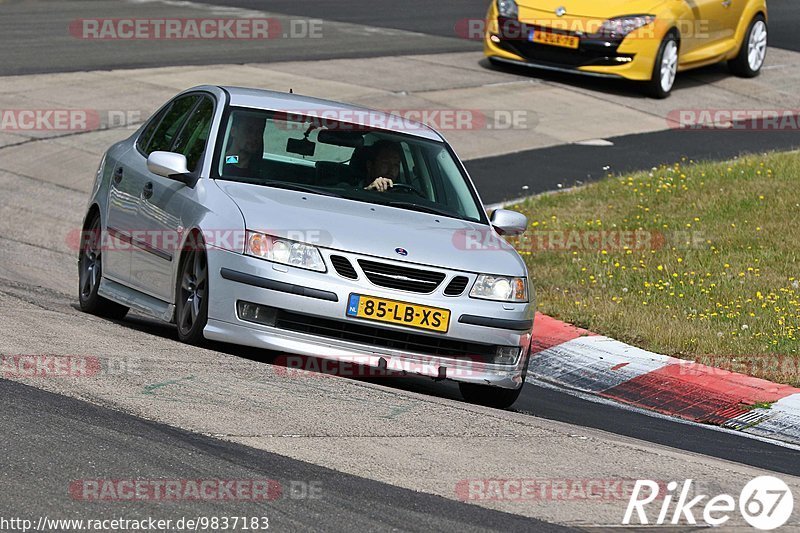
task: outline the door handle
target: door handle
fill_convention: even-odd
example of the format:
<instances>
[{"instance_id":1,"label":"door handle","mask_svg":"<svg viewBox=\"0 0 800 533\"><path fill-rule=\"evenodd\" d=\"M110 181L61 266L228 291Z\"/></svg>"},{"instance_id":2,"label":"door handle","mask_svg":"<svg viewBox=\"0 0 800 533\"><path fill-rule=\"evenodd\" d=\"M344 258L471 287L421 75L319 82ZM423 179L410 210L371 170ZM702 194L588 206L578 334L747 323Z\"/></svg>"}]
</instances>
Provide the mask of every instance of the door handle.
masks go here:
<instances>
[{"instance_id":1,"label":"door handle","mask_svg":"<svg viewBox=\"0 0 800 533\"><path fill-rule=\"evenodd\" d=\"M142 196L144 199L148 199L152 197L153 193L153 182L149 182L145 184L145 185L142 192Z\"/></svg>"},{"instance_id":2,"label":"door handle","mask_svg":"<svg viewBox=\"0 0 800 533\"><path fill-rule=\"evenodd\" d=\"M123 167L119 167L115 169L113 176L113 180L115 184L119 184L122 180L123 179L124 171Z\"/></svg>"}]
</instances>

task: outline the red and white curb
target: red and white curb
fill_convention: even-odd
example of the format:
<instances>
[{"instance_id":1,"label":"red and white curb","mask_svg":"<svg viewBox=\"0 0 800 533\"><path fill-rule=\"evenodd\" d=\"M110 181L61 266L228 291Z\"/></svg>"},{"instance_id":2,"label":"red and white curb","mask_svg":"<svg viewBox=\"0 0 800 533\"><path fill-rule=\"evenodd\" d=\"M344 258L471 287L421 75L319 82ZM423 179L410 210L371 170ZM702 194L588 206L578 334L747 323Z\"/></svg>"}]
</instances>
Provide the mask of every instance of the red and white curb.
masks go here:
<instances>
[{"instance_id":1,"label":"red and white curb","mask_svg":"<svg viewBox=\"0 0 800 533\"><path fill-rule=\"evenodd\" d=\"M715 425L793 444L800 445L800 389L643 350L604 336L597 335L538 313L534 323L532 356L528 373L528 381L541 380L633 406L699 423ZM769 402L770 408L752 407Z\"/></svg>"}]
</instances>

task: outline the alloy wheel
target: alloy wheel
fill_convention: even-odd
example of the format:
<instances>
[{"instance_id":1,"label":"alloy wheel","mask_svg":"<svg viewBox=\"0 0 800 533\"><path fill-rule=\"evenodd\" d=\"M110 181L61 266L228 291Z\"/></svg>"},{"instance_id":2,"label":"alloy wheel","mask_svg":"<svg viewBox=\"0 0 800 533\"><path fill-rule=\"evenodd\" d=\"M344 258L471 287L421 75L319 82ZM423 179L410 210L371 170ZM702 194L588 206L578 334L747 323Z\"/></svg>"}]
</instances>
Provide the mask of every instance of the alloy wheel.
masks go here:
<instances>
[{"instance_id":1,"label":"alloy wheel","mask_svg":"<svg viewBox=\"0 0 800 533\"><path fill-rule=\"evenodd\" d=\"M668 92L671 90L674 83L677 71L678 57L678 47L676 41L670 39L666 44L663 52L660 73L661 87L664 92Z\"/></svg>"},{"instance_id":2,"label":"alloy wheel","mask_svg":"<svg viewBox=\"0 0 800 533\"><path fill-rule=\"evenodd\" d=\"M757 20L754 24L751 30L748 42L748 60L751 70L758 71L761 67L765 59L767 46L767 29L764 20Z\"/></svg>"},{"instance_id":3,"label":"alloy wheel","mask_svg":"<svg viewBox=\"0 0 800 533\"><path fill-rule=\"evenodd\" d=\"M84 232L80 260L79 279L80 295L81 299L85 301L95 292L100 281L101 273L101 260L100 243L101 231L99 218L96 218L89 229Z\"/></svg>"},{"instance_id":4,"label":"alloy wheel","mask_svg":"<svg viewBox=\"0 0 800 533\"><path fill-rule=\"evenodd\" d=\"M207 267L205 255L201 249L191 252L184 262L181 274L181 279L177 325L183 335L189 335L193 327L197 322L201 312L202 306L207 296Z\"/></svg>"}]
</instances>

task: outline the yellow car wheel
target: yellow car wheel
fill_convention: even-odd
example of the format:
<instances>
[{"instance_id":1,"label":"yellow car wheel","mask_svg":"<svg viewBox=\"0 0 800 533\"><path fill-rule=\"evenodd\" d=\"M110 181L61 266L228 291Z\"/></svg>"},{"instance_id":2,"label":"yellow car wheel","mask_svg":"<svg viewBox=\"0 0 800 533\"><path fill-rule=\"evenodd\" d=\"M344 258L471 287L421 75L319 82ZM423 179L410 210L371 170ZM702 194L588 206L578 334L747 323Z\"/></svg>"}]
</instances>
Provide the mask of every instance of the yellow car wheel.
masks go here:
<instances>
[{"instance_id":1,"label":"yellow car wheel","mask_svg":"<svg viewBox=\"0 0 800 533\"><path fill-rule=\"evenodd\" d=\"M728 62L730 70L735 74L742 77L749 78L758 76L765 60L767 49L767 25L763 15L758 14L751 23L741 45L740 50L736 58Z\"/></svg>"},{"instance_id":2,"label":"yellow car wheel","mask_svg":"<svg viewBox=\"0 0 800 533\"><path fill-rule=\"evenodd\" d=\"M673 30L664 37L654 63L651 80L645 83L645 92L650 96L654 98L661 99L667 98L670 94L674 85L677 72L679 55L679 43L677 35Z\"/></svg>"}]
</instances>

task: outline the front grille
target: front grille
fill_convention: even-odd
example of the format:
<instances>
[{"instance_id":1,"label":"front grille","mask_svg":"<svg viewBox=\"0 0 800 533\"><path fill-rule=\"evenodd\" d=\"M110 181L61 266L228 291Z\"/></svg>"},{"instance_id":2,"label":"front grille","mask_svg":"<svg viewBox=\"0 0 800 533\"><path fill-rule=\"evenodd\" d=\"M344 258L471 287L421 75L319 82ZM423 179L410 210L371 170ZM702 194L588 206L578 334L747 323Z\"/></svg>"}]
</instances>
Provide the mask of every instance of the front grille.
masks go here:
<instances>
[{"instance_id":1,"label":"front grille","mask_svg":"<svg viewBox=\"0 0 800 533\"><path fill-rule=\"evenodd\" d=\"M528 42L520 40L503 42L503 47L531 61L567 67L621 65L613 58L620 57L633 57L616 54L614 49L597 49L589 48L583 45L577 50Z\"/></svg>"},{"instance_id":2,"label":"front grille","mask_svg":"<svg viewBox=\"0 0 800 533\"><path fill-rule=\"evenodd\" d=\"M616 40L603 39L596 36L588 36L552 28L542 28L538 26L523 25L512 38L501 38L500 47L517 54L531 61L565 67L621 65L615 58L619 57L633 57L628 55L618 54L617 49L622 41ZM526 37L532 29L549 32L577 36L581 39L579 49L573 49L530 42Z\"/></svg>"},{"instance_id":3,"label":"front grille","mask_svg":"<svg viewBox=\"0 0 800 533\"><path fill-rule=\"evenodd\" d=\"M345 257L337 255L331 255L330 258L332 264L337 273L341 276L350 279L357 279L358 275L356 271L349 260Z\"/></svg>"},{"instance_id":4,"label":"front grille","mask_svg":"<svg viewBox=\"0 0 800 533\"><path fill-rule=\"evenodd\" d=\"M468 282L468 278L464 276L455 276L450 282L444 290L444 294L448 296L457 296L463 293L466 287Z\"/></svg>"},{"instance_id":5,"label":"front grille","mask_svg":"<svg viewBox=\"0 0 800 533\"><path fill-rule=\"evenodd\" d=\"M369 280L373 284L384 287L419 293L432 293L446 277L444 273L423 270L364 260L358 260L359 265Z\"/></svg>"},{"instance_id":6,"label":"front grille","mask_svg":"<svg viewBox=\"0 0 800 533\"><path fill-rule=\"evenodd\" d=\"M279 309L275 327L287 330L315 335L320 337L350 341L371 346L382 347L425 355L468 359L481 362L491 362L496 352L497 346L456 340L436 336L381 328L362 323L314 317Z\"/></svg>"}]
</instances>

